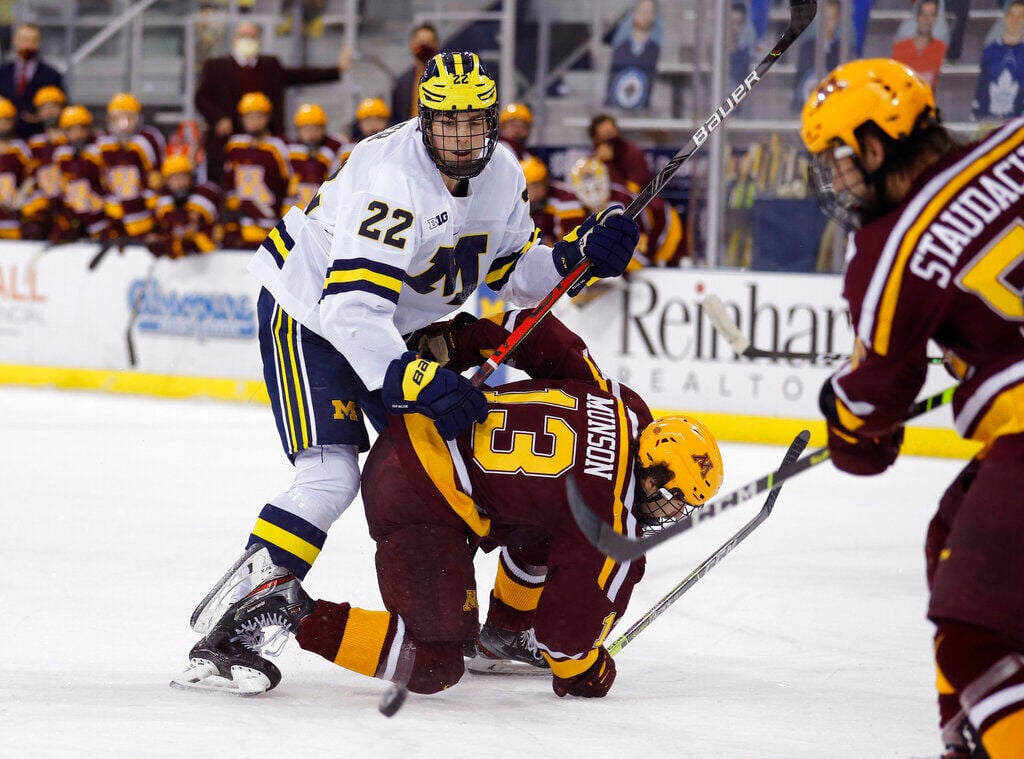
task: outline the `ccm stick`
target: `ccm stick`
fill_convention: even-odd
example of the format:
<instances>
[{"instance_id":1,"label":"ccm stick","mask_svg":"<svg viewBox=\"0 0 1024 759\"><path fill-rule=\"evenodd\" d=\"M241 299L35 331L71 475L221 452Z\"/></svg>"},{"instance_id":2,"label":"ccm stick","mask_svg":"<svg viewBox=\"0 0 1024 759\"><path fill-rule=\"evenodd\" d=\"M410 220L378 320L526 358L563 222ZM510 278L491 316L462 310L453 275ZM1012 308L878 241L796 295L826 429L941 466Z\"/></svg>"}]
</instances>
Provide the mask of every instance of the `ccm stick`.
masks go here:
<instances>
[{"instance_id":1,"label":"ccm stick","mask_svg":"<svg viewBox=\"0 0 1024 759\"><path fill-rule=\"evenodd\" d=\"M760 511L723 545L699 565L685 578L622 634L607 646L608 654L614 657L640 634L661 614L701 579L741 542L770 516L782 486L781 482L772 489ZM803 430L792 442L785 455L780 469L784 469L796 462L806 446L809 439L809 431Z\"/></svg>"},{"instance_id":2,"label":"ccm stick","mask_svg":"<svg viewBox=\"0 0 1024 759\"><path fill-rule=\"evenodd\" d=\"M722 300L716 294L709 294L702 299L701 307L720 335L722 335L736 354L750 358L761 358L785 360L800 360L821 361L828 364L838 361L845 361L849 356L843 353L833 352L809 352L769 350L754 347L748 337L742 332ZM944 363L942 357L929 357L929 363L936 364Z\"/></svg>"},{"instance_id":3,"label":"ccm stick","mask_svg":"<svg viewBox=\"0 0 1024 759\"><path fill-rule=\"evenodd\" d=\"M703 509L717 510L749 500L759 493L773 489L788 479L830 459L828 446L813 451L790 466L784 466L738 488L693 512L686 517L656 533L640 538L631 538L615 531L612 525L605 522L585 503L574 483L570 481L567 488L570 507L579 528L591 543L607 556L620 563L635 559L664 542L691 528L693 524L693 517ZM955 387L950 388L916 402L905 417L908 421L952 400Z\"/></svg>"},{"instance_id":4,"label":"ccm stick","mask_svg":"<svg viewBox=\"0 0 1024 759\"><path fill-rule=\"evenodd\" d=\"M817 7L816 0L790 0L790 23L775 46L697 129L683 149L679 151L625 209L624 215L635 220L647 206L663 189L680 168L724 121L813 20ZM558 283L550 293L522 319L516 328L477 371L472 378L473 386L480 387L551 309L560 297L585 275L589 263L585 258Z\"/></svg>"}]
</instances>

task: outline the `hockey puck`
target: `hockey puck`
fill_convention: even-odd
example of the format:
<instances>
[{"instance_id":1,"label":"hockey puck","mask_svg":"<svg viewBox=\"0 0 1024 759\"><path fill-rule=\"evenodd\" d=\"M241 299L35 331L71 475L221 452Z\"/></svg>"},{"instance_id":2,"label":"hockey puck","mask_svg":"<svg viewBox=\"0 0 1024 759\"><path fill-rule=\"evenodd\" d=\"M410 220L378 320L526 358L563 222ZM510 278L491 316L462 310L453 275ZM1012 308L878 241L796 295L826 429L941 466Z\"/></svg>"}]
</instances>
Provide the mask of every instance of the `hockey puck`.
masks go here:
<instances>
[{"instance_id":1,"label":"hockey puck","mask_svg":"<svg viewBox=\"0 0 1024 759\"><path fill-rule=\"evenodd\" d=\"M381 714L387 717L392 717L397 713L404 703L408 694L408 688L398 684L393 684L387 690L381 700L378 708Z\"/></svg>"}]
</instances>

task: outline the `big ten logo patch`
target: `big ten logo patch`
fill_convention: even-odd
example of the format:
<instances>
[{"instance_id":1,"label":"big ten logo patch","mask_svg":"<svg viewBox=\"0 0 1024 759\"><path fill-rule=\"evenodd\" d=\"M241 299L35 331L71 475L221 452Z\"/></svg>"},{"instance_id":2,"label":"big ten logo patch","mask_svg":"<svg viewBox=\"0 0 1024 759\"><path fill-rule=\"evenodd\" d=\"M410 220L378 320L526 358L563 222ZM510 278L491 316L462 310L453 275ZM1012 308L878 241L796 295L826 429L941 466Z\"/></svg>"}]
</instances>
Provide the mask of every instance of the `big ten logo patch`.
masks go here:
<instances>
[{"instance_id":1,"label":"big ten logo patch","mask_svg":"<svg viewBox=\"0 0 1024 759\"><path fill-rule=\"evenodd\" d=\"M479 608L477 595L477 591L472 589L466 589L466 598L464 604L463 611L470 612Z\"/></svg>"},{"instance_id":2,"label":"big ten logo patch","mask_svg":"<svg viewBox=\"0 0 1024 759\"><path fill-rule=\"evenodd\" d=\"M351 401L331 400L334 412L333 419L340 420L346 419L354 421L359 421L359 409L355 401Z\"/></svg>"}]
</instances>

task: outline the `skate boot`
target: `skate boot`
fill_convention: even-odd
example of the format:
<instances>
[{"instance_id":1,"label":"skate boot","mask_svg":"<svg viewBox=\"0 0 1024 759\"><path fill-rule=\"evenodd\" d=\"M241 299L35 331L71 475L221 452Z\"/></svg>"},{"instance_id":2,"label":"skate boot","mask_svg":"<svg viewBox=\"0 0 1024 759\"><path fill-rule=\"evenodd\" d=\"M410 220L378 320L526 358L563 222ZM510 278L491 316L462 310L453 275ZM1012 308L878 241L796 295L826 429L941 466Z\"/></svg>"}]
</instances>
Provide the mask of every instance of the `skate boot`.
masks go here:
<instances>
[{"instance_id":1,"label":"skate boot","mask_svg":"<svg viewBox=\"0 0 1024 759\"><path fill-rule=\"evenodd\" d=\"M212 691L248 696L262 693L275 687L281 680L280 670L263 656L278 656L287 640L288 634L296 631L300 621L311 613L314 602L303 590L297 578L291 574L266 581L233 605L208 634L192 648L188 669L170 682L172 687L195 690ZM268 637L265 628L275 628Z\"/></svg>"},{"instance_id":2,"label":"skate boot","mask_svg":"<svg viewBox=\"0 0 1024 759\"><path fill-rule=\"evenodd\" d=\"M550 674L550 667L539 651L533 630L519 631L510 631L485 623L482 627L476 641L476 655L467 661L467 670L479 674L512 674L535 675Z\"/></svg>"}]
</instances>

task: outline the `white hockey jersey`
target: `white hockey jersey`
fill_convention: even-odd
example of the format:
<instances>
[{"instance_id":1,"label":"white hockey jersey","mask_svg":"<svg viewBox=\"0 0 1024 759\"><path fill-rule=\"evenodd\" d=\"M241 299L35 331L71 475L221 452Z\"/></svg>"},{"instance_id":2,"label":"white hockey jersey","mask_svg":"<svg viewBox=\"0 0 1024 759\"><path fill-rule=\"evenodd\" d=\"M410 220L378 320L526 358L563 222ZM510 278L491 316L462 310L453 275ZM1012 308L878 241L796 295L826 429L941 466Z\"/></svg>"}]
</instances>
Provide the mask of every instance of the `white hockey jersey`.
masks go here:
<instances>
[{"instance_id":1,"label":"white hockey jersey","mask_svg":"<svg viewBox=\"0 0 1024 759\"><path fill-rule=\"evenodd\" d=\"M531 307L547 294L560 279L548 247L539 244L529 207L523 172L511 152L499 145L483 172L470 180L467 197L452 197L422 142L416 118L359 142L344 167L324 183L305 212L293 207L268 236L247 269L294 319L332 343L347 359L370 390L381 387L388 364L406 349L402 336L454 313L483 280L516 307Z\"/></svg>"}]
</instances>

